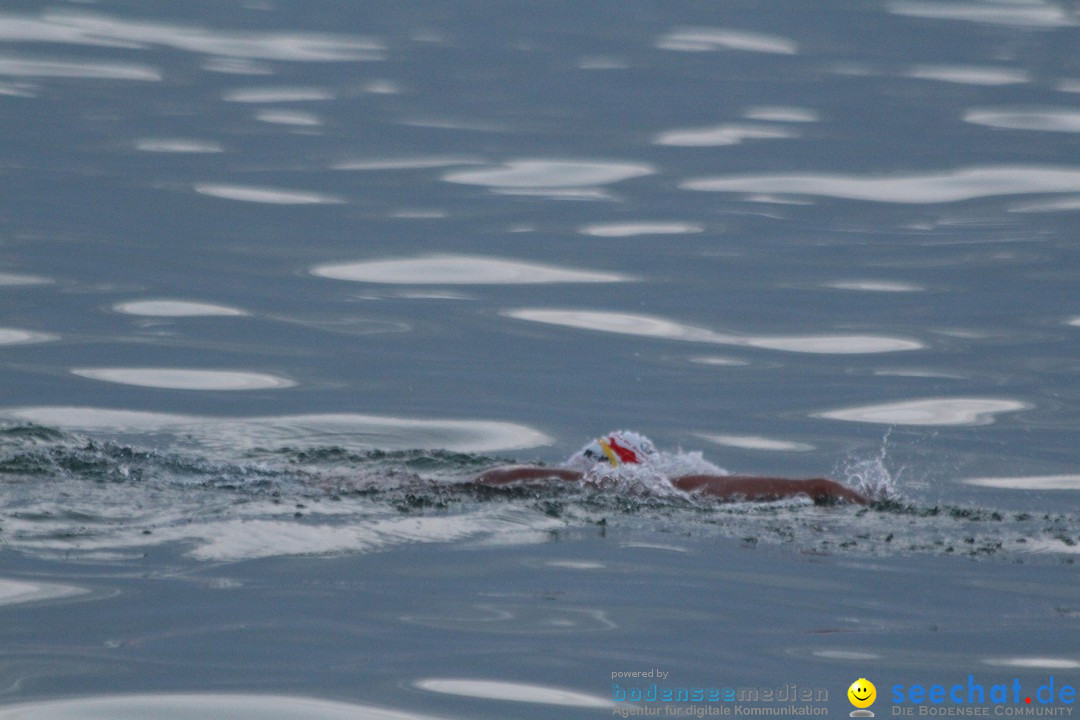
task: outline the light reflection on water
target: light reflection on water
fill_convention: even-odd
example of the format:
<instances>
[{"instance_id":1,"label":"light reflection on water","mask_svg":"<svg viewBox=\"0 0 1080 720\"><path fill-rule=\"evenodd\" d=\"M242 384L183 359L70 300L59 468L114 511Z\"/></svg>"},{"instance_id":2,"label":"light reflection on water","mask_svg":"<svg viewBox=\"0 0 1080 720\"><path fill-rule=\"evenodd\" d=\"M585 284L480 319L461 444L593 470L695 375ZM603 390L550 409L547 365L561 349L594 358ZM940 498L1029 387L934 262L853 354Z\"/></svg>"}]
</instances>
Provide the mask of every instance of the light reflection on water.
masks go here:
<instances>
[{"instance_id":1,"label":"light reflection on water","mask_svg":"<svg viewBox=\"0 0 1080 720\"><path fill-rule=\"evenodd\" d=\"M966 122L995 128L1052 132L1080 132L1080 111L1069 109L1007 110L974 109L967 112L963 118Z\"/></svg>"},{"instance_id":2,"label":"light reflection on water","mask_svg":"<svg viewBox=\"0 0 1080 720\"><path fill-rule=\"evenodd\" d=\"M795 10L746 4L711 18L685 3L609 14L598 6L497 13L468 1L435 11L347 2L317 14L295 0L229 6L139 3L105 12L1 12L0 394L12 425L0 427L0 556L25 568L0 594L92 584L61 572L169 575L170 591L145 604L143 580L129 577L143 627L181 624L195 607L250 622L253 608L287 595L275 619L298 634L273 632L287 659L253 649L250 667L158 658L157 648L106 645L91 629L117 611L37 613L62 597L7 606L3 685L14 699L121 688L96 659L156 658L134 670L128 690L202 683L259 689L283 675L321 688L327 670L345 675L327 697L363 696L370 646L333 656L342 643L296 629L298 618L386 623L366 636L408 647L379 657L377 698L401 692L434 715L297 698L208 695L95 697L26 707L37 716L205 716L422 718L506 711L540 718L560 692L602 693L586 674L676 657L759 684L865 661L882 674L988 664L1017 673L1076 669L1068 629L1076 593L1057 577L1080 539L1070 507L1077 488L1075 435L1075 219L1080 191L1072 8L1058 2L891 2L850 12L832 0ZM714 506L628 484L607 493L571 486L477 490L462 481L494 462L548 460L615 425L640 429L675 445L701 439L720 462L760 473L806 475L828 468L853 485L890 489L880 507ZM203 591L179 600L176 577L228 562L259 594L223 609ZM934 593L956 574L1023 577L1047 596L987 587L974 608L955 587L912 603L896 600L910 585ZM363 571L293 581L330 563L302 555L349 555ZM173 646L177 657L232 649L238 634ZM42 681L25 668L76 655L80 669ZM940 655L913 648L939 623L956 648ZM556 653L517 653L547 637ZM569 546L588 533L598 557ZM366 584L390 594L382 615ZM992 643L970 643L989 627L1000 627ZM948 555L991 558L960 567ZM1003 623L1020 603L1026 624Z\"/></svg>"},{"instance_id":3,"label":"light reflection on water","mask_svg":"<svg viewBox=\"0 0 1080 720\"><path fill-rule=\"evenodd\" d=\"M58 340L58 336L51 334L12 328L0 328L0 346L20 345L46 342Z\"/></svg>"},{"instance_id":4,"label":"light reflection on water","mask_svg":"<svg viewBox=\"0 0 1080 720\"><path fill-rule=\"evenodd\" d=\"M267 76L275 74L273 69L267 64L242 58L230 57L211 57L201 64L201 68L209 72L240 76Z\"/></svg>"},{"instance_id":5,"label":"light reflection on water","mask_svg":"<svg viewBox=\"0 0 1080 720\"><path fill-rule=\"evenodd\" d=\"M75 597L89 593L87 589L75 586L44 582L31 582L0 577L0 606L3 606L64 598Z\"/></svg>"},{"instance_id":6,"label":"light reflection on water","mask_svg":"<svg viewBox=\"0 0 1080 720\"><path fill-rule=\"evenodd\" d=\"M675 129L666 131L653 138L656 145L680 147L702 147L736 145L748 140L787 139L797 139L800 133L788 128L771 125L723 124L710 127Z\"/></svg>"},{"instance_id":7,"label":"light reflection on water","mask_svg":"<svg viewBox=\"0 0 1080 720\"><path fill-rule=\"evenodd\" d=\"M40 285L47 285L53 282L51 279L34 275L0 272L0 287L14 287Z\"/></svg>"},{"instance_id":8,"label":"light reflection on water","mask_svg":"<svg viewBox=\"0 0 1080 720\"><path fill-rule=\"evenodd\" d=\"M1010 399L956 397L958 398L930 398L849 408L817 413L816 417L838 420L895 425L935 426L940 425L984 425L993 423L997 414L1032 409L1032 404Z\"/></svg>"},{"instance_id":9,"label":"light reflection on water","mask_svg":"<svg viewBox=\"0 0 1080 720\"><path fill-rule=\"evenodd\" d=\"M1047 476L1010 477L985 477L964 479L963 482L971 485L1022 490L1080 490L1080 475L1049 475Z\"/></svg>"},{"instance_id":10,"label":"light reflection on water","mask_svg":"<svg viewBox=\"0 0 1080 720\"><path fill-rule=\"evenodd\" d=\"M665 50L685 52L704 52L727 50L786 55L798 54L798 44L784 37L738 29L706 27L683 27L665 34L656 41L656 47Z\"/></svg>"},{"instance_id":11,"label":"light reflection on water","mask_svg":"<svg viewBox=\"0 0 1080 720\"><path fill-rule=\"evenodd\" d=\"M331 194L309 191L250 186L214 183L195 183L194 190L200 194L228 200L279 205L320 205L345 203L344 199Z\"/></svg>"},{"instance_id":12,"label":"light reflection on water","mask_svg":"<svg viewBox=\"0 0 1080 720\"><path fill-rule=\"evenodd\" d=\"M169 718L173 720L208 720L225 717L248 717L266 720L438 720L438 716L319 699L276 695L208 694L123 695L91 697L0 707L0 720L25 720L29 718L50 718L54 720L103 720L107 718L128 718L135 720L146 718Z\"/></svg>"},{"instance_id":13,"label":"light reflection on water","mask_svg":"<svg viewBox=\"0 0 1080 720\"><path fill-rule=\"evenodd\" d=\"M1045 201L1040 201L1015 204L1007 210L1010 212L1023 213L1064 212L1071 212L1080 210L1080 198L1076 197L1066 197L1060 199Z\"/></svg>"},{"instance_id":14,"label":"light reflection on water","mask_svg":"<svg viewBox=\"0 0 1080 720\"><path fill-rule=\"evenodd\" d=\"M579 229L582 234L599 237L632 237L642 235L675 235L699 233L705 231L701 224L680 222L643 222L602 223L590 224Z\"/></svg>"},{"instance_id":15,"label":"light reflection on water","mask_svg":"<svg viewBox=\"0 0 1080 720\"><path fill-rule=\"evenodd\" d=\"M388 171L426 169L473 165L482 164L481 160L475 158L431 156L431 157L370 158L339 161L332 165L332 169L347 171Z\"/></svg>"},{"instance_id":16,"label":"light reflection on water","mask_svg":"<svg viewBox=\"0 0 1080 720\"><path fill-rule=\"evenodd\" d=\"M190 154L208 154L225 152L223 146L217 142L205 140L174 138L147 138L136 141L135 148L144 152Z\"/></svg>"},{"instance_id":17,"label":"light reflection on water","mask_svg":"<svg viewBox=\"0 0 1080 720\"><path fill-rule=\"evenodd\" d=\"M774 452L807 452L815 449L812 444L755 436L698 433L698 437L720 445L739 448L769 451Z\"/></svg>"},{"instance_id":18,"label":"light reflection on water","mask_svg":"<svg viewBox=\"0 0 1080 720\"><path fill-rule=\"evenodd\" d=\"M237 308L209 303L175 300L143 300L124 302L113 306L113 310L120 313L156 317L234 316L244 316L249 314L245 311Z\"/></svg>"},{"instance_id":19,"label":"light reflection on water","mask_svg":"<svg viewBox=\"0 0 1080 720\"><path fill-rule=\"evenodd\" d=\"M342 62L377 60L384 58L382 43L371 38L322 34L275 32L234 32L151 22L142 22L107 16L61 12L47 12L36 18L5 13L0 14L0 39L10 42L53 43L138 48L159 45L185 51L223 57L236 57L260 60Z\"/></svg>"},{"instance_id":20,"label":"light reflection on water","mask_svg":"<svg viewBox=\"0 0 1080 720\"><path fill-rule=\"evenodd\" d=\"M610 184L655 173L655 169L648 164L607 161L589 161L529 159L508 162L499 167L453 171L443 176L444 180L451 183L486 186L503 189L531 189L574 188Z\"/></svg>"},{"instance_id":21,"label":"light reflection on water","mask_svg":"<svg viewBox=\"0 0 1080 720\"><path fill-rule=\"evenodd\" d=\"M259 104L264 103L296 103L335 100L335 95L331 90L315 87L257 87L232 90L223 95L223 99L229 102Z\"/></svg>"},{"instance_id":22,"label":"light reflection on water","mask_svg":"<svg viewBox=\"0 0 1080 720\"><path fill-rule=\"evenodd\" d=\"M999 667L1028 668L1036 668L1054 670L1070 670L1080 668L1080 661L1064 658L1034 657L1015 657L1013 658L1000 658L984 660L986 664Z\"/></svg>"},{"instance_id":23,"label":"light reflection on water","mask_svg":"<svg viewBox=\"0 0 1080 720\"><path fill-rule=\"evenodd\" d=\"M511 318L581 329L689 342L741 346L801 353L824 354L857 354L891 352L915 350L924 347L919 341L881 336L861 335L749 336L722 333L705 328L687 325L659 317L602 311L531 309L505 310L502 314Z\"/></svg>"},{"instance_id":24,"label":"light reflection on water","mask_svg":"<svg viewBox=\"0 0 1080 720\"><path fill-rule=\"evenodd\" d=\"M932 204L954 202L1004 195L1080 192L1080 169L1058 167L1004 166L987 166L948 171L899 176L789 175L750 175L692 179L681 183L681 188L698 191L796 194L890 203Z\"/></svg>"},{"instance_id":25,"label":"light reflection on water","mask_svg":"<svg viewBox=\"0 0 1080 720\"><path fill-rule=\"evenodd\" d=\"M852 281L839 281L826 283L825 287L836 289L872 292L920 292L926 289L917 284L898 281L878 280L854 280Z\"/></svg>"},{"instance_id":26,"label":"light reflection on water","mask_svg":"<svg viewBox=\"0 0 1080 720\"><path fill-rule=\"evenodd\" d=\"M22 420L75 431L125 435L160 434L195 442L207 450L233 457L253 448L295 445L332 445L355 450L437 448L474 452L523 449L552 443L552 438L525 425L495 421L415 419L345 413L232 418L100 408L55 406L0 409L0 417Z\"/></svg>"},{"instance_id":27,"label":"light reflection on water","mask_svg":"<svg viewBox=\"0 0 1080 720\"><path fill-rule=\"evenodd\" d=\"M158 69L150 66L126 63L93 63L56 60L35 60L14 56L0 56L0 76L48 78L63 78L97 80L120 80L150 82L157 82L163 80L163 73Z\"/></svg>"},{"instance_id":28,"label":"light reflection on water","mask_svg":"<svg viewBox=\"0 0 1080 720\"><path fill-rule=\"evenodd\" d=\"M322 120L317 114L305 112L275 109L268 109L257 112L255 118L261 122L299 127L317 127L323 124Z\"/></svg>"},{"instance_id":29,"label":"light reflection on water","mask_svg":"<svg viewBox=\"0 0 1080 720\"><path fill-rule=\"evenodd\" d=\"M620 282L633 279L616 273L605 273L490 257L480 257L436 255L422 258L377 260L316 266L310 270L312 275L333 279L385 284L449 284L454 285L497 284L600 283Z\"/></svg>"},{"instance_id":30,"label":"light reflection on water","mask_svg":"<svg viewBox=\"0 0 1080 720\"><path fill-rule=\"evenodd\" d=\"M542 686L487 680L440 678L431 678L416 681L414 685L418 688L431 692L489 699L536 703L562 707L609 708L615 706L610 700L578 692Z\"/></svg>"},{"instance_id":31,"label":"light reflection on water","mask_svg":"<svg viewBox=\"0 0 1080 720\"><path fill-rule=\"evenodd\" d=\"M817 122L821 120L819 113L812 109L806 108L786 106L761 106L749 108L743 115L746 119L763 121L768 122L807 123Z\"/></svg>"},{"instance_id":32,"label":"light reflection on water","mask_svg":"<svg viewBox=\"0 0 1080 720\"><path fill-rule=\"evenodd\" d=\"M248 390L290 388L297 383L289 379L269 374L240 371L203 370L171 368L72 368L72 374L86 378L108 382L154 388L184 390Z\"/></svg>"},{"instance_id":33,"label":"light reflection on water","mask_svg":"<svg viewBox=\"0 0 1080 720\"><path fill-rule=\"evenodd\" d=\"M497 602L480 603L466 607L447 607L442 614L422 615L406 615L401 618L403 622L427 627L496 635L558 635L562 636L588 633L607 632L618 628L605 611L596 609L572 607L533 607L525 603L513 603L504 599Z\"/></svg>"},{"instance_id":34,"label":"light reflection on water","mask_svg":"<svg viewBox=\"0 0 1080 720\"><path fill-rule=\"evenodd\" d=\"M359 283L374 283L398 285L482 285L495 284L524 285L554 283L617 283L633 279L624 275L563 268L532 262L485 257L434 255L429 257L325 264L311 268L311 274L335 280L347 280Z\"/></svg>"},{"instance_id":35,"label":"light reflection on water","mask_svg":"<svg viewBox=\"0 0 1080 720\"><path fill-rule=\"evenodd\" d=\"M907 77L953 83L962 84L993 86L1025 83L1031 81L1031 76L1025 71L1003 67L980 66L940 65L917 65L904 72Z\"/></svg>"},{"instance_id":36,"label":"light reflection on water","mask_svg":"<svg viewBox=\"0 0 1080 720\"><path fill-rule=\"evenodd\" d=\"M1022 28L1059 28L1077 25L1077 20L1064 9L1051 3L1038 0L1020 3L930 2L923 0L893 0L886 5L890 11L899 15L938 20L957 20L983 24L1011 26Z\"/></svg>"}]
</instances>

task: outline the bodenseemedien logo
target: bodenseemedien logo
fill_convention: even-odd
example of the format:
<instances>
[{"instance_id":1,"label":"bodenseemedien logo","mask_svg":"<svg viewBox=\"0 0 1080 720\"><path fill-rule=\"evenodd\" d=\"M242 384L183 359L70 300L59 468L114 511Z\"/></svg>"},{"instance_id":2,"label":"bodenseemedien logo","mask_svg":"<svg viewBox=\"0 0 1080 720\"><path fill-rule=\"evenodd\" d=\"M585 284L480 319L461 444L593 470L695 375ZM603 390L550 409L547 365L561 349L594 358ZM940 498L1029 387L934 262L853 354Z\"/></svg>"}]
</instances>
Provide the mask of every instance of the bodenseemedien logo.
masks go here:
<instances>
[{"instance_id":1,"label":"bodenseemedien logo","mask_svg":"<svg viewBox=\"0 0 1080 720\"><path fill-rule=\"evenodd\" d=\"M849 701L857 709L850 712L850 717L874 717L874 713L868 709L874 702L876 698L876 688L871 682L864 678L858 678L849 688L847 693Z\"/></svg>"}]
</instances>

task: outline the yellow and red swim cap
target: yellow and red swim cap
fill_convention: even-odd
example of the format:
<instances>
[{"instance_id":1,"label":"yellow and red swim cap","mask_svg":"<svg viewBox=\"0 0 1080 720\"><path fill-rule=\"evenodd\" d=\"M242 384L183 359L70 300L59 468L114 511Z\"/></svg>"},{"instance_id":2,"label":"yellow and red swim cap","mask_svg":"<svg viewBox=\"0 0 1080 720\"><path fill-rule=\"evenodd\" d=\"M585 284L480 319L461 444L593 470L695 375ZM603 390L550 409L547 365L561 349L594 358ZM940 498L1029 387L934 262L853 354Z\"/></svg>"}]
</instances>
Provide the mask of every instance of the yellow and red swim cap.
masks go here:
<instances>
[{"instance_id":1,"label":"yellow and red swim cap","mask_svg":"<svg viewBox=\"0 0 1080 720\"><path fill-rule=\"evenodd\" d=\"M613 468L623 464L639 464L648 462L656 453L654 446L645 436L629 431L615 431L595 439L586 445L567 462L572 467L590 468L598 464L610 464Z\"/></svg>"}]
</instances>

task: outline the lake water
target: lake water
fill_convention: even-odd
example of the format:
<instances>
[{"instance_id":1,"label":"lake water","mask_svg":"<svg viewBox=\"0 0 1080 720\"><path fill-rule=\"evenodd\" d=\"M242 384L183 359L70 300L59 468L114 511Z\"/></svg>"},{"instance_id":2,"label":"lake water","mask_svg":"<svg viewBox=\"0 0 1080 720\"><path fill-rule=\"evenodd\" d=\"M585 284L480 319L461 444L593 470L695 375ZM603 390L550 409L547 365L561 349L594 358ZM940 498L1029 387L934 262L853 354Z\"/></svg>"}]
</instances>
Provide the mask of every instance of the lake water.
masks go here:
<instances>
[{"instance_id":1,"label":"lake water","mask_svg":"<svg viewBox=\"0 0 1080 720\"><path fill-rule=\"evenodd\" d=\"M424 719L849 713L848 685L863 677L877 685L876 715L1070 713L1079 668L1080 590L1074 564L1080 540L1080 262L1076 222L1080 208L1080 8L1068 1L400 3L8 1L0 19L0 718ZM613 490L571 486L477 489L466 481L499 461L559 463L597 434L622 427L648 434L665 453L667 474L699 469L840 479L879 499L871 508L815 507L805 502L719 505L670 491L655 473L629 474Z\"/></svg>"}]
</instances>

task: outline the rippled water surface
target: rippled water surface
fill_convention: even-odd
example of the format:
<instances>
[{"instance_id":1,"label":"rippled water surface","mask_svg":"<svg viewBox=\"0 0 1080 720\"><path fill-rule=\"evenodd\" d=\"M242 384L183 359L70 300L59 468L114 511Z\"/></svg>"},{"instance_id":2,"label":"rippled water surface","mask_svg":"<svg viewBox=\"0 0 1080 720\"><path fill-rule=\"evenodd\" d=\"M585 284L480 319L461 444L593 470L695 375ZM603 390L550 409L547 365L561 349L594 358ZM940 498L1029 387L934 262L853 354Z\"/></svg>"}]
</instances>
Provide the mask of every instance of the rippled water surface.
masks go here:
<instances>
[{"instance_id":1,"label":"rippled water surface","mask_svg":"<svg viewBox=\"0 0 1080 720\"><path fill-rule=\"evenodd\" d=\"M530 4L227 2L15 2L0 7L0 643L0 718L413 718L607 716L620 709L612 673L661 669L673 685L826 689L812 704L834 715L851 711L845 690L858 677L878 683L877 713L890 713L891 686L966 681L1076 684L1079 599L1073 564L1080 541L1080 277L1076 215L1080 208L1080 8L1062 0ZM664 464L595 485L476 488L469 479L498 462L559 463L596 434L618 427L647 433L663 451ZM871 507L716 504L671 490L667 476L719 471L836 478L874 497Z\"/></svg>"}]
</instances>

